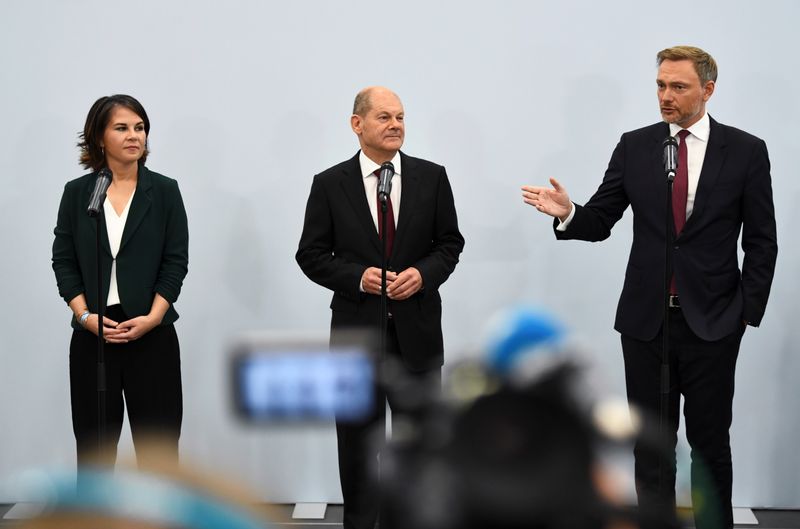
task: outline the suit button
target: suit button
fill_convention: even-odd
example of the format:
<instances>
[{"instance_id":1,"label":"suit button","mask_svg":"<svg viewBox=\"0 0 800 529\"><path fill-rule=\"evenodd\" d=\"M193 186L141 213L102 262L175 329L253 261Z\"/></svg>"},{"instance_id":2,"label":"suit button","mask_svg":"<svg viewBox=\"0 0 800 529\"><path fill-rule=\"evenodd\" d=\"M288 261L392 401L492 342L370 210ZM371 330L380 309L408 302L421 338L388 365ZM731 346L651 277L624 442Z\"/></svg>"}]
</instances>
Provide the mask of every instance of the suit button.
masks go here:
<instances>
[{"instance_id":1,"label":"suit button","mask_svg":"<svg viewBox=\"0 0 800 529\"><path fill-rule=\"evenodd\" d=\"M674 247L675 250L677 250L680 248L678 247L680 246L676 245Z\"/></svg>"}]
</instances>

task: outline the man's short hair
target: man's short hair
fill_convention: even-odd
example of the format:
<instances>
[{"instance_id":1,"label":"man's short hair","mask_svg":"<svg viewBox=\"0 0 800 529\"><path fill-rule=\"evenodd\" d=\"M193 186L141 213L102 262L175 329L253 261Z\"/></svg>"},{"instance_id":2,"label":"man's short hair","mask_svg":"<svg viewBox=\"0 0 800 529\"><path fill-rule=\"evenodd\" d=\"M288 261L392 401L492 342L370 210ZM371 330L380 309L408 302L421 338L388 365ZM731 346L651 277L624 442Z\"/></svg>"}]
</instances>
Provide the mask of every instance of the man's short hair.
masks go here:
<instances>
[{"instance_id":1,"label":"man's short hair","mask_svg":"<svg viewBox=\"0 0 800 529\"><path fill-rule=\"evenodd\" d=\"M370 92L372 91L369 89L364 89L357 94L354 103L353 110L353 114L361 116L365 116L371 107Z\"/></svg>"},{"instance_id":2,"label":"man's short hair","mask_svg":"<svg viewBox=\"0 0 800 529\"><path fill-rule=\"evenodd\" d=\"M657 64L660 66L664 60L678 61L681 60L688 60L692 62L699 77L702 85L705 85L708 81L712 81L716 82L717 76L717 65L713 57L703 50L699 48L690 46L675 46L660 51L657 55Z\"/></svg>"}]
</instances>

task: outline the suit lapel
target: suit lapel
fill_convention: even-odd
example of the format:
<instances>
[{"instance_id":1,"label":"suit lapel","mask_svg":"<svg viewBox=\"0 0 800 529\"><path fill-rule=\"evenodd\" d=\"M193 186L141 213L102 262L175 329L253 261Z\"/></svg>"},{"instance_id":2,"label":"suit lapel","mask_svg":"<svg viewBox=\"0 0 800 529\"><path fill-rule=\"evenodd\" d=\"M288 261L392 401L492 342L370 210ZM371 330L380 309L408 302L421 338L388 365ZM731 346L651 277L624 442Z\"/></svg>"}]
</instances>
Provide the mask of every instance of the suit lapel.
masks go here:
<instances>
[{"instance_id":1,"label":"suit lapel","mask_svg":"<svg viewBox=\"0 0 800 529\"><path fill-rule=\"evenodd\" d=\"M400 209L398 217L398 222L393 245L393 255L402 242L406 231L418 202L420 185L420 176L417 170L417 164L410 158L401 152L402 188L401 192Z\"/></svg>"},{"instance_id":2,"label":"suit lapel","mask_svg":"<svg viewBox=\"0 0 800 529\"><path fill-rule=\"evenodd\" d=\"M365 192L364 183L359 160L359 155L357 154L346 166L343 172L344 176L341 182L342 189L345 195L368 238L379 253L382 250L380 240L377 233Z\"/></svg>"},{"instance_id":3,"label":"suit lapel","mask_svg":"<svg viewBox=\"0 0 800 529\"><path fill-rule=\"evenodd\" d=\"M151 187L152 189L152 178L147 167L141 166L139 170L137 185L131 204L127 219L124 227L119 251L121 252L136 231L152 205Z\"/></svg>"},{"instance_id":4,"label":"suit lapel","mask_svg":"<svg viewBox=\"0 0 800 529\"><path fill-rule=\"evenodd\" d=\"M700 218L711 194L719 178L724 160L725 156L725 144L724 129L715 120L710 118L710 130L709 139L697 188L692 212L686 223L684 232L698 222L697 218Z\"/></svg>"},{"instance_id":5,"label":"suit lapel","mask_svg":"<svg viewBox=\"0 0 800 529\"><path fill-rule=\"evenodd\" d=\"M662 219L667 213L665 209L666 205L668 185L665 169L664 158L664 149L663 142L670 134L669 124L662 122L653 128L653 132L652 139L653 143L651 159L650 161L652 174L656 176L653 183L655 191L652 195L655 198L651 205L653 212L659 212ZM674 223L670 223L672 231L672 236L675 237L674 227Z\"/></svg>"},{"instance_id":6,"label":"suit lapel","mask_svg":"<svg viewBox=\"0 0 800 529\"><path fill-rule=\"evenodd\" d=\"M657 180L660 188L664 190L659 196L662 204L666 201L666 177L664 159L664 149L663 142L670 134L669 125L663 122L654 127L653 135L653 146L651 162L653 169L653 174L657 176Z\"/></svg>"}]
</instances>

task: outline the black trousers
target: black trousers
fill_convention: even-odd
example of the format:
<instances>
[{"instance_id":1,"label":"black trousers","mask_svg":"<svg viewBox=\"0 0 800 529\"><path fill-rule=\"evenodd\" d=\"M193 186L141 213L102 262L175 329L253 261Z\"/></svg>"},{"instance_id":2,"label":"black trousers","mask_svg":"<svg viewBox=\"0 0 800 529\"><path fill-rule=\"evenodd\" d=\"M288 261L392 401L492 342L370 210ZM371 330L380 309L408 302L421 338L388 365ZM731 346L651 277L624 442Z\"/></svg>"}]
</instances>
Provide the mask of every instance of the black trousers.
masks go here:
<instances>
[{"instance_id":1,"label":"black trousers","mask_svg":"<svg viewBox=\"0 0 800 529\"><path fill-rule=\"evenodd\" d=\"M375 389L376 395L374 412L363 420L356 423L336 421L339 470L343 499L343 529L373 529L379 517L380 508L379 453L385 441L386 414L385 405L387 401L391 409L393 429L406 420L413 420L419 410L419 396L441 391L441 367L419 372L412 372L402 366L395 328L390 318L387 328L387 357L378 368L383 373L391 372L392 368L399 368L388 382L389 386L378 384Z\"/></svg>"},{"instance_id":2,"label":"black trousers","mask_svg":"<svg viewBox=\"0 0 800 529\"><path fill-rule=\"evenodd\" d=\"M179 342L172 324L156 327L139 339L125 344L105 344L106 392L106 424L104 461L113 464L123 422L125 408L127 408L132 437L140 464L143 450L149 448L152 441L157 441L160 454L177 460L179 439L182 420L182 397ZM78 467L97 461L98 447L97 336L85 330L75 330L70 345L70 386L73 428L77 446ZM129 319L117 304L107 309L106 316L119 322Z\"/></svg>"},{"instance_id":3,"label":"black trousers","mask_svg":"<svg viewBox=\"0 0 800 529\"><path fill-rule=\"evenodd\" d=\"M732 502L732 463L729 432L732 420L732 404L734 393L735 367L744 328L718 341L710 342L702 340L693 333L687 324L680 309L674 307L670 312L669 414L667 420L667 441L670 451L664 491L659 491L659 455L650 448L637 443L634 448L636 485L640 509L656 513L655 509L675 507L675 479L676 467L675 450L679 425L680 395L684 397L684 414L687 440L691 448L692 501L697 529L733 528ZM645 342L623 335L621 339L624 357L627 393L629 402L658 418L660 406L660 369L662 354L662 332L652 340Z\"/></svg>"}]
</instances>

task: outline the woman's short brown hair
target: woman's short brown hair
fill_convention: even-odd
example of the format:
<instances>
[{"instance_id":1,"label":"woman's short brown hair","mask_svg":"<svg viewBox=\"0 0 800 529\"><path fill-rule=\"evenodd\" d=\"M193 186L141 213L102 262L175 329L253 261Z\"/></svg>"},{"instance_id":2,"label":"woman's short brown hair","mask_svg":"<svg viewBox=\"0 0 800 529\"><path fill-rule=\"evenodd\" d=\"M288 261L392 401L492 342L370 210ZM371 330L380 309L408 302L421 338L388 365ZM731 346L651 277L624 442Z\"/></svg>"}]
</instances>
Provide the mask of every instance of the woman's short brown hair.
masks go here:
<instances>
[{"instance_id":1,"label":"woman's short brown hair","mask_svg":"<svg viewBox=\"0 0 800 529\"><path fill-rule=\"evenodd\" d=\"M115 107L120 106L127 108L139 116L143 121L146 136L149 136L150 124L149 119L142 105L132 96L121 94L100 97L92 106L87 116L83 132L79 136L81 140L77 145L81 149L80 162L84 168L97 171L106 165L105 155L102 146L102 138L111 116L112 111ZM144 164L149 153L148 145L146 141L144 152L139 160L139 164Z\"/></svg>"}]
</instances>

